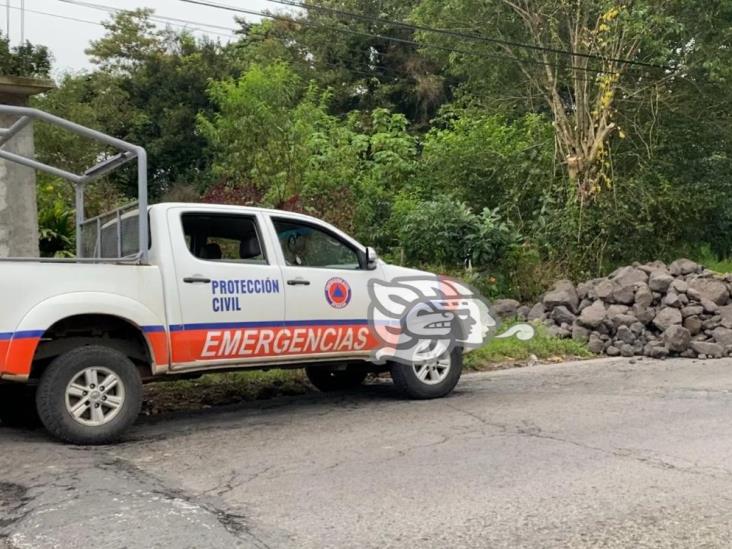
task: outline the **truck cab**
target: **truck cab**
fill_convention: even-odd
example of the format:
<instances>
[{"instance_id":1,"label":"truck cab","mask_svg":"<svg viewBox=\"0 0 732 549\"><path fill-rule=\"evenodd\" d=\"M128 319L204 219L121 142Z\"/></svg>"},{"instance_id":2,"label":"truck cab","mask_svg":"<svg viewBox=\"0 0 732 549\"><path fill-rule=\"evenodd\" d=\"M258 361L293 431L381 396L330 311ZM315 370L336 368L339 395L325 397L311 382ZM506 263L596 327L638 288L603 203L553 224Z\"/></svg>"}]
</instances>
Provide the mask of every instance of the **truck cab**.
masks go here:
<instances>
[{"instance_id":1,"label":"truck cab","mask_svg":"<svg viewBox=\"0 0 732 549\"><path fill-rule=\"evenodd\" d=\"M331 225L305 215L267 209L193 204L164 204L151 207L150 216L153 237L149 262L159 265L165 290L165 304L170 340L169 368L174 371L219 368L234 364L319 361L342 359L367 359L375 344L368 330L369 280L383 279L385 266L372 251Z\"/></svg>"}]
</instances>

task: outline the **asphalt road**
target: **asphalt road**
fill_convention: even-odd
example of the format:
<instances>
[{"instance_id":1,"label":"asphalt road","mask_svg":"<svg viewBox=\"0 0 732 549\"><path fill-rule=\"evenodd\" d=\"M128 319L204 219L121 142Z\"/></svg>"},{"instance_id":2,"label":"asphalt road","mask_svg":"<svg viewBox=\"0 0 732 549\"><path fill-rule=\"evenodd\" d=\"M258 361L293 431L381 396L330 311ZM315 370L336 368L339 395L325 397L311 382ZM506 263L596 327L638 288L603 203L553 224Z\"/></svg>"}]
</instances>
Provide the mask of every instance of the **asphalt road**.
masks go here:
<instances>
[{"instance_id":1,"label":"asphalt road","mask_svg":"<svg viewBox=\"0 0 732 549\"><path fill-rule=\"evenodd\" d=\"M659 362L612 359L466 375L453 395L440 401L414 402L398 400L389 384L370 386L355 395L309 395L139 422L122 445L94 448L66 447L47 438L43 432L0 429L0 547L239 547L674 547L685 546L730 547L732 534L732 360L670 360Z\"/></svg>"}]
</instances>

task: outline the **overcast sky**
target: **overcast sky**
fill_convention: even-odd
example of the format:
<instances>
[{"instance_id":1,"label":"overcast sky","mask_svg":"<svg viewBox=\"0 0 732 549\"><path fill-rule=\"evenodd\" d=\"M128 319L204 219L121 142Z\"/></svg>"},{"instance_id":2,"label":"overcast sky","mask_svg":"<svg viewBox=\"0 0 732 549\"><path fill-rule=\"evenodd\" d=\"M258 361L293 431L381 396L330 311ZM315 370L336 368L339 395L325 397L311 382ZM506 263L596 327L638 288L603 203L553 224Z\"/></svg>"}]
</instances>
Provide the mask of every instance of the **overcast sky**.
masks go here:
<instances>
[{"instance_id":1,"label":"overcast sky","mask_svg":"<svg viewBox=\"0 0 732 549\"><path fill-rule=\"evenodd\" d=\"M109 13L96 9L65 3L60 0L25 0L25 37L33 43L46 45L54 55L54 77L64 72L88 69L92 66L84 52L90 40L103 36L104 30L98 23L109 18ZM209 7L195 5L176 0L77 0L86 3L125 9L148 7L154 9L156 15L188 20L198 23L234 28L234 13ZM233 5L256 11L268 10L281 11L284 7L262 0L216 0L215 3ZM21 20L19 9L10 9L10 36L12 44L17 44L20 39ZM22 0L0 0L0 27L5 34L9 30L6 21L6 6L9 1L12 8L19 8ZM222 29L204 28L211 33L227 33ZM76 21L44 14L51 14L84 21ZM223 36L209 34L213 38L227 39ZM257 17L245 16L250 21ZM202 35L197 30L195 35Z\"/></svg>"}]
</instances>

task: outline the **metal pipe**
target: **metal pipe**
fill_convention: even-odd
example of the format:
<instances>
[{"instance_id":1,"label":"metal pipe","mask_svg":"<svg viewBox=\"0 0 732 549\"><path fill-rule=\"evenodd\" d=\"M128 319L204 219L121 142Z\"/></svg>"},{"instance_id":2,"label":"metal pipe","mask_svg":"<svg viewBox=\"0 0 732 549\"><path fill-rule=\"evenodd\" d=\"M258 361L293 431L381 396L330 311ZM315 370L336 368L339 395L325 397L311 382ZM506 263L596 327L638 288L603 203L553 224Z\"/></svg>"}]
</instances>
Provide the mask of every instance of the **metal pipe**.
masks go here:
<instances>
[{"instance_id":1,"label":"metal pipe","mask_svg":"<svg viewBox=\"0 0 732 549\"><path fill-rule=\"evenodd\" d=\"M27 116L23 116L20 118L7 129L0 130L0 148L9 140L26 126L32 122L31 118Z\"/></svg>"},{"instance_id":2,"label":"metal pipe","mask_svg":"<svg viewBox=\"0 0 732 549\"><path fill-rule=\"evenodd\" d=\"M76 258L22 257L0 257L0 263L5 262L12 262L57 263L80 263L103 264L131 264L140 265L139 253L125 258Z\"/></svg>"},{"instance_id":3,"label":"metal pipe","mask_svg":"<svg viewBox=\"0 0 732 549\"><path fill-rule=\"evenodd\" d=\"M88 223L92 221L96 221L97 218L109 217L112 214L116 214L117 211L124 212L137 208L139 203L135 201L109 211L98 215L93 217L87 218L84 221Z\"/></svg>"},{"instance_id":4,"label":"metal pipe","mask_svg":"<svg viewBox=\"0 0 732 549\"><path fill-rule=\"evenodd\" d=\"M139 198L138 219L140 259L141 263L148 263L149 234L147 204L148 206L147 185L147 154L144 148L137 146L136 151L138 162L138 192Z\"/></svg>"},{"instance_id":5,"label":"metal pipe","mask_svg":"<svg viewBox=\"0 0 732 549\"><path fill-rule=\"evenodd\" d=\"M101 218L98 217L96 221L96 237L95 250L94 257L102 258L101 239Z\"/></svg>"},{"instance_id":6,"label":"metal pipe","mask_svg":"<svg viewBox=\"0 0 732 549\"><path fill-rule=\"evenodd\" d=\"M117 234L117 257L122 257L122 218L120 209L117 209L116 214L116 218L117 224L116 228Z\"/></svg>"},{"instance_id":7,"label":"metal pipe","mask_svg":"<svg viewBox=\"0 0 732 549\"><path fill-rule=\"evenodd\" d=\"M39 119L61 127L79 135L104 143L125 151L137 151L141 147L92 129L88 128L46 112L28 107L22 107L6 105L0 105L0 113L12 114L29 116L35 119Z\"/></svg>"},{"instance_id":8,"label":"metal pipe","mask_svg":"<svg viewBox=\"0 0 732 549\"><path fill-rule=\"evenodd\" d=\"M60 127L79 135L130 153L126 160L124 155L97 164L81 176L8 151L0 149L0 157L34 169L42 171L70 181L75 184L76 205L77 259L83 259L83 238L82 233L84 225L84 183L106 173L118 164L122 164L136 155L138 161L138 229L139 253L134 256L139 263L146 264L148 260L149 234L147 183L147 155L144 148L110 136L48 113L33 108L4 105L0 105L0 113L15 115L21 118L9 128L0 131L1 145L33 119L38 119ZM101 256L101 229L99 219L97 225L97 243L99 255Z\"/></svg>"},{"instance_id":9,"label":"metal pipe","mask_svg":"<svg viewBox=\"0 0 732 549\"><path fill-rule=\"evenodd\" d=\"M81 177L77 175L61 169L46 165L33 159L4 150L0 149L0 157L34 169L46 172L71 181L74 183L80 183Z\"/></svg>"},{"instance_id":10,"label":"metal pipe","mask_svg":"<svg viewBox=\"0 0 732 549\"><path fill-rule=\"evenodd\" d=\"M77 258L83 258L83 251L82 232L84 220L84 184L77 184L75 187L76 222L76 254Z\"/></svg>"},{"instance_id":11,"label":"metal pipe","mask_svg":"<svg viewBox=\"0 0 732 549\"><path fill-rule=\"evenodd\" d=\"M85 183L93 181L109 173L124 164L135 158L134 154L128 151L124 151L86 170L82 176Z\"/></svg>"}]
</instances>

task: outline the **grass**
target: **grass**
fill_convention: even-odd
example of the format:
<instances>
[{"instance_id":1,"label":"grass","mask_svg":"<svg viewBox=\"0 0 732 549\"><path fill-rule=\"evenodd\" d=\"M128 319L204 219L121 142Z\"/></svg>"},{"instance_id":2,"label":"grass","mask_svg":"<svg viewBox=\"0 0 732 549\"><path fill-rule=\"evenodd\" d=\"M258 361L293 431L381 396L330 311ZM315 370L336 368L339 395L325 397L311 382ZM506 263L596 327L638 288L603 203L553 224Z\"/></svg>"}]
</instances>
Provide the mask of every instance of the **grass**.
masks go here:
<instances>
[{"instance_id":1,"label":"grass","mask_svg":"<svg viewBox=\"0 0 732 549\"><path fill-rule=\"evenodd\" d=\"M588 358L594 356L587 348L585 344L569 339L561 339L551 336L544 325L537 325L536 334L530 341L521 341L515 338L497 339L495 338L482 348L465 355L465 367L476 370L491 369L512 365L517 362L529 360L535 357L540 360L553 361L558 361L570 358ZM511 324L510 323L502 325L502 331Z\"/></svg>"},{"instance_id":2,"label":"grass","mask_svg":"<svg viewBox=\"0 0 732 549\"><path fill-rule=\"evenodd\" d=\"M722 273L724 274L732 272L732 259L717 260L715 259L709 259L702 262L703 265L707 268L718 273Z\"/></svg>"},{"instance_id":3,"label":"grass","mask_svg":"<svg viewBox=\"0 0 732 549\"><path fill-rule=\"evenodd\" d=\"M718 259L708 246L703 246L701 250L697 261L708 269L721 274L732 273L732 259L728 258L722 259Z\"/></svg>"},{"instance_id":4,"label":"grass","mask_svg":"<svg viewBox=\"0 0 732 549\"><path fill-rule=\"evenodd\" d=\"M257 370L222 373L210 373L195 379L152 383L145 386L143 415L156 415L169 412L200 409L248 401L266 399L287 395L291 396L303 394L312 390L307 383L303 370L279 370L261 371Z\"/></svg>"},{"instance_id":5,"label":"grass","mask_svg":"<svg viewBox=\"0 0 732 549\"><path fill-rule=\"evenodd\" d=\"M277 397L301 395L314 390L307 381L303 369L281 370L274 369L269 371L252 370L226 373L210 373L195 379L168 381L146 385L142 413L150 416L173 412L198 410L212 407ZM534 338L528 341L521 341L515 338L494 339L484 347L465 355L465 368L473 370L488 370L516 366L535 357L547 361L558 361L570 358L587 358L593 356L583 344L572 340L560 339L550 336L545 327L540 325ZM503 324L502 330L512 324Z\"/></svg>"}]
</instances>

